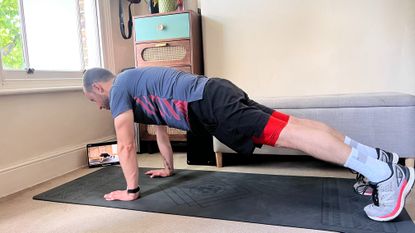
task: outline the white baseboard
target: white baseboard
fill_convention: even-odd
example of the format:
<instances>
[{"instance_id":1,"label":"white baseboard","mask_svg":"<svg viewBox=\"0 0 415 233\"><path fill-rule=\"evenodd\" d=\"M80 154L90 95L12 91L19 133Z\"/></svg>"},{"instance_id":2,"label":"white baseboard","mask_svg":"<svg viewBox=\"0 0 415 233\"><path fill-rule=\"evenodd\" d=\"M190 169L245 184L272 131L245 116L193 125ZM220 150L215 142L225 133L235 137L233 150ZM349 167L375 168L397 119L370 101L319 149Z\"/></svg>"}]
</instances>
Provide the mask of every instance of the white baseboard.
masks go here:
<instances>
[{"instance_id":1,"label":"white baseboard","mask_svg":"<svg viewBox=\"0 0 415 233\"><path fill-rule=\"evenodd\" d=\"M0 198L31 187L38 184L63 175L80 168L87 166L86 149L86 144L68 147L55 152L49 153L13 166L8 167L0 170ZM113 136L95 140L97 141L105 141L114 140Z\"/></svg>"}]
</instances>

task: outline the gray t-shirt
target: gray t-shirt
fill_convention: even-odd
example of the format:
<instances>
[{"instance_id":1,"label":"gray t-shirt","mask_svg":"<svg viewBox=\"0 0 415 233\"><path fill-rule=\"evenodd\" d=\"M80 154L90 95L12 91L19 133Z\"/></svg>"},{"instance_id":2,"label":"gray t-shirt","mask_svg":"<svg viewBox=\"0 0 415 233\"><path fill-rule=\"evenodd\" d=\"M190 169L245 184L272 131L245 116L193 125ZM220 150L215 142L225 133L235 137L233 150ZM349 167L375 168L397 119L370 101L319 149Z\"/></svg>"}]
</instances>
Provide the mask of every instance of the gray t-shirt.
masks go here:
<instances>
[{"instance_id":1,"label":"gray t-shirt","mask_svg":"<svg viewBox=\"0 0 415 233\"><path fill-rule=\"evenodd\" d=\"M200 76L187 73L172 68L162 67L149 67L145 68L138 68L125 71L119 74L116 78L110 91L110 108L113 118L126 111L131 109L134 113L134 121L139 123L161 125L167 125L171 127L186 130L190 130L188 115L188 103L202 99L205 85L208 80L205 76Z\"/></svg>"}]
</instances>

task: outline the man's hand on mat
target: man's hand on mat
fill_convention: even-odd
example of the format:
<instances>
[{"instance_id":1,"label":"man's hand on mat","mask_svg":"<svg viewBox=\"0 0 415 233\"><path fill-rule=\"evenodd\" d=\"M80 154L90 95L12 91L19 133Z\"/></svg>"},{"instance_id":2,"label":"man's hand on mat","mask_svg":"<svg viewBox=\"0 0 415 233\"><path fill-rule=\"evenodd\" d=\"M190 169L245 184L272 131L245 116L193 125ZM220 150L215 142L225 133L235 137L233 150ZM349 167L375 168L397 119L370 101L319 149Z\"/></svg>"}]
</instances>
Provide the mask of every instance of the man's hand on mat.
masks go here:
<instances>
[{"instance_id":1,"label":"man's hand on mat","mask_svg":"<svg viewBox=\"0 0 415 233\"><path fill-rule=\"evenodd\" d=\"M170 171L166 169L161 169L157 170L151 170L146 172L145 174L150 176L150 178L159 177L167 177L173 175L173 172Z\"/></svg>"},{"instance_id":2,"label":"man's hand on mat","mask_svg":"<svg viewBox=\"0 0 415 233\"><path fill-rule=\"evenodd\" d=\"M127 190L117 190L110 193L104 195L104 198L108 201L120 200L123 201L131 201L139 198L139 193L127 193Z\"/></svg>"}]
</instances>

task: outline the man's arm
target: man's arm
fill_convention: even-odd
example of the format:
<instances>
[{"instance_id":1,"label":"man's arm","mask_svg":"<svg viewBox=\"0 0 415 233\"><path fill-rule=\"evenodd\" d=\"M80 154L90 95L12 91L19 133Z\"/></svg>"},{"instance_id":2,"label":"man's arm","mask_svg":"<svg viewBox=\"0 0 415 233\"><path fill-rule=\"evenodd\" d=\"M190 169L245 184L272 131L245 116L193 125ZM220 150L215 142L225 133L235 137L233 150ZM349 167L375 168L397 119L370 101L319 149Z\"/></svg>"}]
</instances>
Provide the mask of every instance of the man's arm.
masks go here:
<instances>
[{"instance_id":1,"label":"man's arm","mask_svg":"<svg viewBox=\"0 0 415 233\"><path fill-rule=\"evenodd\" d=\"M173 157L173 153L166 126L156 126L156 134L157 142L161 155L163 159L164 169L156 170L151 170L145 173L150 176L151 178L156 177L165 177L173 175L174 171Z\"/></svg>"},{"instance_id":2,"label":"man's arm","mask_svg":"<svg viewBox=\"0 0 415 233\"><path fill-rule=\"evenodd\" d=\"M132 109L121 114L114 119L114 124L116 132L117 140L117 146L120 162L122 169L127 185L127 189L136 189L138 186L138 170L136 154L136 147L134 139L134 121ZM117 200L128 201L137 199L139 196L139 192L135 193L128 193L127 190L118 190L107 194L103 197L107 200Z\"/></svg>"}]
</instances>

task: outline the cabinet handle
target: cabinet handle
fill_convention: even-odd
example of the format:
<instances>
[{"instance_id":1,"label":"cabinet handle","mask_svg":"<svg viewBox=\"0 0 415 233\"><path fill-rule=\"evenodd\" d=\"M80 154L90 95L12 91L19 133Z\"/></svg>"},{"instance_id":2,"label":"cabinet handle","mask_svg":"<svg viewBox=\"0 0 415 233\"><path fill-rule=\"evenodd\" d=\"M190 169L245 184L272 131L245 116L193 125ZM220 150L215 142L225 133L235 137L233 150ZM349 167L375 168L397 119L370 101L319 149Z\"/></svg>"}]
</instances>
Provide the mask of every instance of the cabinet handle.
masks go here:
<instances>
[{"instance_id":1,"label":"cabinet handle","mask_svg":"<svg viewBox=\"0 0 415 233\"><path fill-rule=\"evenodd\" d=\"M164 47L168 46L168 43L159 43L154 45L156 46L154 47Z\"/></svg>"},{"instance_id":2,"label":"cabinet handle","mask_svg":"<svg viewBox=\"0 0 415 233\"><path fill-rule=\"evenodd\" d=\"M162 24L161 24L157 26L157 28L160 32L161 31L165 29L165 26Z\"/></svg>"}]
</instances>

